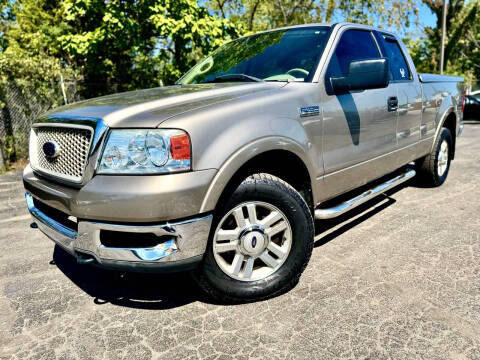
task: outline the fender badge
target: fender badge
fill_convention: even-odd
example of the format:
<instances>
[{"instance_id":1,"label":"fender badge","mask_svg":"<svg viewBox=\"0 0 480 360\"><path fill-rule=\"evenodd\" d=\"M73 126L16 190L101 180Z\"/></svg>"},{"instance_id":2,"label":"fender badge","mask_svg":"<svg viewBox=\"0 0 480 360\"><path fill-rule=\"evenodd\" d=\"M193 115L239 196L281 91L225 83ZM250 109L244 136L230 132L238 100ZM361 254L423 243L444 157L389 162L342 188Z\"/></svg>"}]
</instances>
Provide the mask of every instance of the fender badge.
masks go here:
<instances>
[{"instance_id":1,"label":"fender badge","mask_svg":"<svg viewBox=\"0 0 480 360\"><path fill-rule=\"evenodd\" d=\"M310 106L306 107L301 107L300 110L300 115L301 117L318 116L320 113L319 106Z\"/></svg>"},{"instance_id":2,"label":"fender badge","mask_svg":"<svg viewBox=\"0 0 480 360\"><path fill-rule=\"evenodd\" d=\"M54 141L50 141L43 144L42 149L46 157L52 159L57 157L60 153L60 146Z\"/></svg>"}]
</instances>

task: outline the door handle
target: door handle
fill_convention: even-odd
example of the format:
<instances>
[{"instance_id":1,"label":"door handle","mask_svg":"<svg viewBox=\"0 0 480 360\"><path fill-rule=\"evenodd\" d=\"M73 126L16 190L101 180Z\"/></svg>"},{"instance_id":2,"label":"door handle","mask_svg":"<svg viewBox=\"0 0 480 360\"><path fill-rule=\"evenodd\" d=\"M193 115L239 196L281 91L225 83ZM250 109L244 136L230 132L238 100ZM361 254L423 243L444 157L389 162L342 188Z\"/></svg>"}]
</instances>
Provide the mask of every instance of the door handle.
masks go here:
<instances>
[{"instance_id":1,"label":"door handle","mask_svg":"<svg viewBox=\"0 0 480 360\"><path fill-rule=\"evenodd\" d=\"M395 96L391 97L389 97L387 102L388 106L388 111L396 111L398 107L398 98Z\"/></svg>"}]
</instances>

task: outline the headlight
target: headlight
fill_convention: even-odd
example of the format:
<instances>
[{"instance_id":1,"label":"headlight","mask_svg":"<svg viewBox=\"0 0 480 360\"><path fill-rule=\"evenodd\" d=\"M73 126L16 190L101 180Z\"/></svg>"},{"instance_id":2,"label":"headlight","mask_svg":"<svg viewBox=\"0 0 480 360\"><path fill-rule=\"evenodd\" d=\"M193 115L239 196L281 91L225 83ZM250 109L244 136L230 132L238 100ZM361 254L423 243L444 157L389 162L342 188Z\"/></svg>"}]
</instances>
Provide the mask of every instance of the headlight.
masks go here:
<instances>
[{"instance_id":1,"label":"headlight","mask_svg":"<svg viewBox=\"0 0 480 360\"><path fill-rule=\"evenodd\" d=\"M188 136L184 131L171 129L161 129L139 130L123 129L121 130L111 130L108 137L97 172L100 174L155 174L187 171L191 169L190 149L190 141Z\"/></svg>"}]
</instances>

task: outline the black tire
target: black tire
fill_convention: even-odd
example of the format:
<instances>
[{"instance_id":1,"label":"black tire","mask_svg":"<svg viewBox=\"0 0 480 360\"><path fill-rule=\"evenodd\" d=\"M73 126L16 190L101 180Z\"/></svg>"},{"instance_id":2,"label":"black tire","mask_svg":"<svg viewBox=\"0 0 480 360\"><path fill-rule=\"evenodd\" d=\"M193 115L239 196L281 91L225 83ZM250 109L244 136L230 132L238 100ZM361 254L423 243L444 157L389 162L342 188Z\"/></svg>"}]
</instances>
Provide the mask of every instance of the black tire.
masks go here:
<instances>
[{"instance_id":1,"label":"black tire","mask_svg":"<svg viewBox=\"0 0 480 360\"><path fill-rule=\"evenodd\" d=\"M305 201L297 191L287 183L272 175L262 173L253 175L244 180L227 200L217 208L215 213L206 253L202 265L193 273L194 277L202 290L215 300L222 303L241 303L261 300L279 295L288 291L296 285L310 258L313 249L314 231L314 221L308 206ZM271 204L283 212L289 222L292 232L292 239L290 251L285 261L278 270L263 279L250 281L240 281L229 276L218 267L213 251L213 239L219 223L223 216L238 205L249 201L259 201Z\"/></svg>"},{"instance_id":2,"label":"black tire","mask_svg":"<svg viewBox=\"0 0 480 360\"><path fill-rule=\"evenodd\" d=\"M420 180L421 184L430 187L437 187L443 184L448 176L453 148L453 138L448 128L442 128L438 137L435 142L431 153L415 162L418 179ZM438 165L440 149L443 141L446 141L448 145L448 152L447 167L443 174L439 174Z\"/></svg>"}]
</instances>

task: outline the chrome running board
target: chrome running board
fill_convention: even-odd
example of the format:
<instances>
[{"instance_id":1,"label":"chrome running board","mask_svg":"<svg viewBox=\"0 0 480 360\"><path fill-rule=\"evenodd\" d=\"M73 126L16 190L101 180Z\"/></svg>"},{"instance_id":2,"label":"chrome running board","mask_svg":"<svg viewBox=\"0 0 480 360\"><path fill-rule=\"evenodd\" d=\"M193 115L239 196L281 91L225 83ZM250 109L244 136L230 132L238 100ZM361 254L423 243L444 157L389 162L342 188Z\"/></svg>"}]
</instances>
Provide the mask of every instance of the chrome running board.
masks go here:
<instances>
[{"instance_id":1,"label":"chrome running board","mask_svg":"<svg viewBox=\"0 0 480 360\"><path fill-rule=\"evenodd\" d=\"M368 190L361 194L351 199L329 208L320 209L316 209L314 213L316 219L320 220L323 219L327 219L339 216L349 211L375 197L384 192L412 178L416 174L415 170L410 169L403 173L373 188Z\"/></svg>"}]
</instances>

